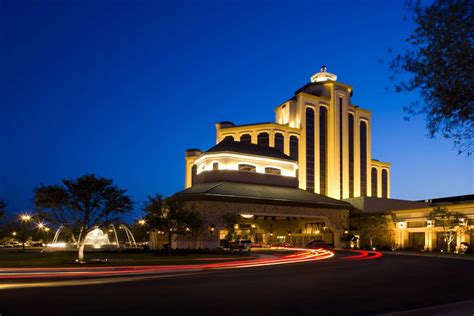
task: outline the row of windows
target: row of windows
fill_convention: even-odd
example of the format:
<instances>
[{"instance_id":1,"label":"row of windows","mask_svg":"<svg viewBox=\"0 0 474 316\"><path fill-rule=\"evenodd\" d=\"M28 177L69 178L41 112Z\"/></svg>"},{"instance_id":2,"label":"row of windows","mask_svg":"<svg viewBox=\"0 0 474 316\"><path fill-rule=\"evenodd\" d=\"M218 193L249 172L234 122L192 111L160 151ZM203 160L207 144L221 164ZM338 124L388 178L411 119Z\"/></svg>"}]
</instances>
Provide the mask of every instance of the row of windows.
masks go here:
<instances>
[{"instance_id":1,"label":"row of windows","mask_svg":"<svg viewBox=\"0 0 474 316\"><path fill-rule=\"evenodd\" d=\"M295 136L290 136L290 156L296 160L297 160L298 156L298 138ZM284 135L281 133L275 133L274 138L274 143L275 143L274 147L284 153ZM257 139L257 144L263 146L269 146L269 142L270 138L269 134L265 132L258 134ZM244 134L240 136L240 142L245 143L252 143L251 134ZM226 136L223 141L233 141L235 140L233 136Z\"/></svg>"},{"instance_id":2,"label":"row of windows","mask_svg":"<svg viewBox=\"0 0 474 316\"><path fill-rule=\"evenodd\" d=\"M378 188L378 175L377 168L373 167L371 171L372 191L372 196L377 196ZM384 198L388 198L388 172L386 169L382 169L382 197Z\"/></svg>"},{"instance_id":3,"label":"row of windows","mask_svg":"<svg viewBox=\"0 0 474 316\"><path fill-rule=\"evenodd\" d=\"M238 166L238 170L241 171L252 172L256 172L256 166L248 164L239 164ZM271 167L265 167L265 172L266 174L270 174L281 175L281 170L277 168ZM192 176L195 176L197 172L197 166L193 164L192 169ZM219 170L219 164L216 162L212 164L212 170ZM203 172L205 170L205 166L203 166L202 168Z\"/></svg>"}]
</instances>

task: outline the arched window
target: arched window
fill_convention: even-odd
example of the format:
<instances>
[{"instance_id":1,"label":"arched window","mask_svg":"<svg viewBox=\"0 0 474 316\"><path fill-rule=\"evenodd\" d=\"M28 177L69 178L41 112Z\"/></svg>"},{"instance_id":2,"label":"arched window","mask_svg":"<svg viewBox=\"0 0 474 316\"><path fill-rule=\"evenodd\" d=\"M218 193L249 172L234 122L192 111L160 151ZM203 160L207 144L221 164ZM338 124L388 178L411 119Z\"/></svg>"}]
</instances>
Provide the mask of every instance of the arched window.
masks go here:
<instances>
[{"instance_id":1,"label":"arched window","mask_svg":"<svg viewBox=\"0 0 474 316\"><path fill-rule=\"evenodd\" d=\"M265 173L268 174L282 175L281 174L281 170L277 168L267 167L265 169Z\"/></svg>"},{"instance_id":2,"label":"arched window","mask_svg":"<svg viewBox=\"0 0 474 316\"><path fill-rule=\"evenodd\" d=\"M218 162L214 162L212 166L213 168L213 170L218 170L219 169L219 165Z\"/></svg>"},{"instance_id":3,"label":"arched window","mask_svg":"<svg viewBox=\"0 0 474 316\"><path fill-rule=\"evenodd\" d=\"M290 136L290 157L295 160L298 161L299 155L298 150L299 152L299 142L297 137L295 136Z\"/></svg>"},{"instance_id":4,"label":"arched window","mask_svg":"<svg viewBox=\"0 0 474 316\"><path fill-rule=\"evenodd\" d=\"M378 175L377 168L373 167L372 167L371 171L371 175L372 187L371 185L372 192L371 196L373 197L377 197L377 189L378 191L377 185L378 181L377 177Z\"/></svg>"},{"instance_id":5,"label":"arched window","mask_svg":"<svg viewBox=\"0 0 474 316\"><path fill-rule=\"evenodd\" d=\"M314 163L315 159L314 154L314 136L315 132L314 121L314 110L308 107L305 112L306 118L306 190L314 193Z\"/></svg>"},{"instance_id":6,"label":"arched window","mask_svg":"<svg viewBox=\"0 0 474 316\"><path fill-rule=\"evenodd\" d=\"M265 132L258 134L257 140L257 144L263 146L269 146L269 134Z\"/></svg>"},{"instance_id":7,"label":"arched window","mask_svg":"<svg viewBox=\"0 0 474 316\"><path fill-rule=\"evenodd\" d=\"M360 182L361 196L367 196L367 124L365 121L361 121L360 124Z\"/></svg>"},{"instance_id":8,"label":"arched window","mask_svg":"<svg viewBox=\"0 0 474 316\"><path fill-rule=\"evenodd\" d=\"M256 172L256 167L252 165L246 164L239 164L238 166L238 170L241 171L252 172Z\"/></svg>"},{"instance_id":9,"label":"arched window","mask_svg":"<svg viewBox=\"0 0 474 316\"><path fill-rule=\"evenodd\" d=\"M327 113L328 111L326 107L321 106L319 110L319 121L320 127L319 125L320 155L320 194L327 195Z\"/></svg>"},{"instance_id":10,"label":"arched window","mask_svg":"<svg viewBox=\"0 0 474 316\"><path fill-rule=\"evenodd\" d=\"M240 136L240 142L245 143L251 143L251 135L249 134L244 134Z\"/></svg>"},{"instance_id":11,"label":"arched window","mask_svg":"<svg viewBox=\"0 0 474 316\"><path fill-rule=\"evenodd\" d=\"M230 136L226 136L223 140L224 141L234 141L234 137L229 135Z\"/></svg>"},{"instance_id":12,"label":"arched window","mask_svg":"<svg viewBox=\"0 0 474 316\"><path fill-rule=\"evenodd\" d=\"M382 169L382 197L384 198L388 198L388 172L386 169Z\"/></svg>"},{"instance_id":13,"label":"arched window","mask_svg":"<svg viewBox=\"0 0 474 316\"><path fill-rule=\"evenodd\" d=\"M274 139L275 141L275 148L282 152L284 152L284 138L283 134L279 133L275 133Z\"/></svg>"}]
</instances>

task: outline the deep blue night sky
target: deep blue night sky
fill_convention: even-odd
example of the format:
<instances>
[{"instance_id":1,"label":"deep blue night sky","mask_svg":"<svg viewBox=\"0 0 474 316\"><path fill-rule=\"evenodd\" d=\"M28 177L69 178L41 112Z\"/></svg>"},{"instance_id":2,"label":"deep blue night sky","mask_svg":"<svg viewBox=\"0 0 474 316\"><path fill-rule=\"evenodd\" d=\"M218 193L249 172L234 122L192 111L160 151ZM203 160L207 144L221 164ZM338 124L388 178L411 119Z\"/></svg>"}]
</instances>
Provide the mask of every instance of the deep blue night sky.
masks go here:
<instances>
[{"instance_id":1,"label":"deep blue night sky","mask_svg":"<svg viewBox=\"0 0 474 316\"><path fill-rule=\"evenodd\" d=\"M450 141L426 138L423 117L404 122L401 107L418 96L405 96L385 91L390 84L388 66L378 60L389 58L388 48L401 51L413 25L403 21L405 1L350 1L334 4L330 1L313 1L294 3L290 1L186 1L29 1L0 0L1 53L0 66L0 198L8 202L10 212L32 207L32 189L39 184L54 184L63 179L90 173L113 178L118 185L128 189L139 210L146 196L155 193L169 195L184 188L184 149L192 147L207 149L215 143L215 122L229 120L239 124L274 120L273 108L292 96L325 63L341 82L354 86L353 103L372 111L372 157L392 163L392 198L417 199L474 193L472 157L458 156Z\"/></svg>"}]
</instances>

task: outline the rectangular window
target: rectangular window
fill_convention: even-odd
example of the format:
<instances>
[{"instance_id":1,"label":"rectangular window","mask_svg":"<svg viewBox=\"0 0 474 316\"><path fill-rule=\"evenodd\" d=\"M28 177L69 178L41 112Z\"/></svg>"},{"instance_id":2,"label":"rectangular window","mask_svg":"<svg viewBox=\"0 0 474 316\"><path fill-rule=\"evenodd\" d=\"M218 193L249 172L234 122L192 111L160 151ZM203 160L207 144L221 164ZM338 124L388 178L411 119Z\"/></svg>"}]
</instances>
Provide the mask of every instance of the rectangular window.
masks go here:
<instances>
[{"instance_id":1,"label":"rectangular window","mask_svg":"<svg viewBox=\"0 0 474 316\"><path fill-rule=\"evenodd\" d=\"M246 164L239 164L238 166L238 170L241 171L252 172L256 172L256 167L252 165Z\"/></svg>"},{"instance_id":2,"label":"rectangular window","mask_svg":"<svg viewBox=\"0 0 474 316\"><path fill-rule=\"evenodd\" d=\"M361 121L360 124L360 182L361 196L367 196L367 124L365 121Z\"/></svg>"},{"instance_id":3,"label":"rectangular window","mask_svg":"<svg viewBox=\"0 0 474 316\"><path fill-rule=\"evenodd\" d=\"M348 144L349 167L349 196L350 198L354 197L354 115L349 113L348 118Z\"/></svg>"},{"instance_id":4,"label":"rectangular window","mask_svg":"<svg viewBox=\"0 0 474 316\"><path fill-rule=\"evenodd\" d=\"M343 118L343 98L339 96L339 148L340 168L340 199L343 199Z\"/></svg>"},{"instance_id":5,"label":"rectangular window","mask_svg":"<svg viewBox=\"0 0 474 316\"><path fill-rule=\"evenodd\" d=\"M319 129L320 151L320 194L327 195L327 107L320 107L320 114L319 121L320 125Z\"/></svg>"},{"instance_id":6,"label":"rectangular window","mask_svg":"<svg viewBox=\"0 0 474 316\"><path fill-rule=\"evenodd\" d=\"M267 167L265 169L265 173L268 174L281 175L281 170L277 168Z\"/></svg>"},{"instance_id":7,"label":"rectangular window","mask_svg":"<svg viewBox=\"0 0 474 316\"><path fill-rule=\"evenodd\" d=\"M411 222L407 222L407 228L418 228L427 227L427 221L415 221Z\"/></svg>"},{"instance_id":8,"label":"rectangular window","mask_svg":"<svg viewBox=\"0 0 474 316\"><path fill-rule=\"evenodd\" d=\"M314 150L314 136L315 132L314 121L314 110L311 108L307 108L306 111L306 191L314 192Z\"/></svg>"}]
</instances>

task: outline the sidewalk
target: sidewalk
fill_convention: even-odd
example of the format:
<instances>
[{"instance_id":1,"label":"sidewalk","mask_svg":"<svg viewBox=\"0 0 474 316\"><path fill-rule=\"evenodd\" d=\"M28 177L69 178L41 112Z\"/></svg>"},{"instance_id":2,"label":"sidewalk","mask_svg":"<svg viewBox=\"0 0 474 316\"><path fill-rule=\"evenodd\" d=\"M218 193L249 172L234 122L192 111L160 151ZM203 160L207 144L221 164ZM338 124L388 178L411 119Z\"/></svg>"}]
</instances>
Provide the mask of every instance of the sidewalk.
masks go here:
<instances>
[{"instance_id":1,"label":"sidewalk","mask_svg":"<svg viewBox=\"0 0 474 316\"><path fill-rule=\"evenodd\" d=\"M383 314L379 314L385 316L422 316L426 315L435 316L469 316L474 315L474 300L469 300L465 301L439 305L417 309L391 313Z\"/></svg>"},{"instance_id":2,"label":"sidewalk","mask_svg":"<svg viewBox=\"0 0 474 316\"><path fill-rule=\"evenodd\" d=\"M419 252L399 251L380 251L382 254L387 255L398 255L413 256L434 257L439 258L450 259L469 260L474 261L474 257L473 255L451 254L445 254L430 252Z\"/></svg>"}]
</instances>

